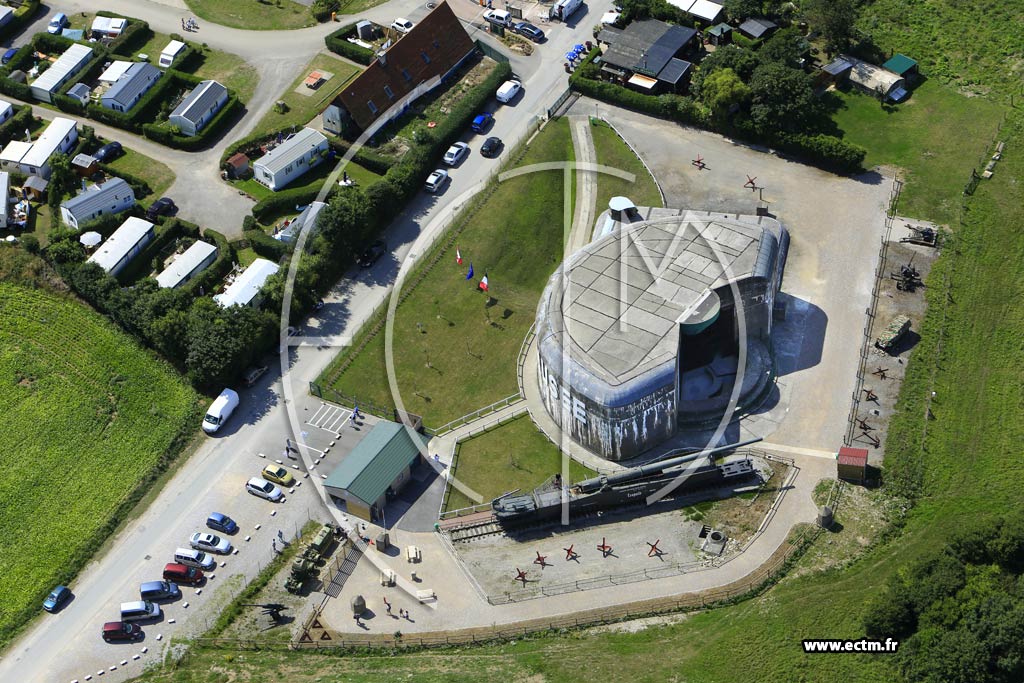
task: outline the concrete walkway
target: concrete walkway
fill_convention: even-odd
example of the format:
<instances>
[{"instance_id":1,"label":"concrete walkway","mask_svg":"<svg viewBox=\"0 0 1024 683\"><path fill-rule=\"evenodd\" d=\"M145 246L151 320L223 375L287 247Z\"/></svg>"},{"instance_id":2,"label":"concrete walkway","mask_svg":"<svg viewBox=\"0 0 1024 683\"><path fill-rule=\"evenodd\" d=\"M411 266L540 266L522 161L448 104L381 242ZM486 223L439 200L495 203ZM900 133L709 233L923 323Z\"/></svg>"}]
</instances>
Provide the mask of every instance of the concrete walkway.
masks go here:
<instances>
[{"instance_id":1,"label":"concrete walkway","mask_svg":"<svg viewBox=\"0 0 1024 683\"><path fill-rule=\"evenodd\" d=\"M578 169L576 173L575 206L572 226L565 242L565 255L571 255L588 244L594 227L595 205L597 190L597 172ZM594 164L598 163L590 129L589 117L576 115L569 117L571 134L576 164Z\"/></svg>"}]
</instances>

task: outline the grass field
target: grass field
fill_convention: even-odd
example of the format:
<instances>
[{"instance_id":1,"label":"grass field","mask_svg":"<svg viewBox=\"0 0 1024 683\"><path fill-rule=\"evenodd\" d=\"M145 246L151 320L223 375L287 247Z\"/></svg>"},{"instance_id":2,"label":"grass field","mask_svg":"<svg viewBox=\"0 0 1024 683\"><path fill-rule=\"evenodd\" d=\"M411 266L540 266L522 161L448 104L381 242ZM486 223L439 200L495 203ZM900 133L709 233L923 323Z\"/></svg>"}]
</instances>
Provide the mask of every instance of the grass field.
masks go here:
<instances>
[{"instance_id":1,"label":"grass field","mask_svg":"<svg viewBox=\"0 0 1024 683\"><path fill-rule=\"evenodd\" d=\"M609 199L613 196L626 195L638 206L662 207L661 196L656 184L644 165L613 129L605 125L591 125L590 129L593 139L596 153L597 163L631 173L636 176L636 181L632 183L620 178L601 173L597 174L597 192L595 206L595 216L607 209Z\"/></svg>"},{"instance_id":2,"label":"grass field","mask_svg":"<svg viewBox=\"0 0 1024 683\"><path fill-rule=\"evenodd\" d=\"M143 204L148 204L162 196L175 181L175 174L168 166L147 156L125 147L124 154L109 164L116 171L120 171L146 181L152 190L152 194L144 199Z\"/></svg>"},{"instance_id":3,"label":"grass field","mask_svg":"<svg viewBox=\"0 0 1024 683\"><path fill-rule=\"evenodd\" d=\"M524 415L500 427L464 442L459 445L457 467L453 474L462 482L481 495L486 502L501 494L517 489L530 491L556 473L561 473L561 455L559 449L539 431L528 416ZM451 510L476 504L453 488L445 508ZM570 461L571 482L575 482L597 474L574 461Z\"/></svg>"},{"instance_id":4,"label":"grass field","mask_svg":"<svg viewBox=\"0 0 1024 683\"><path fill-rule=\"evenodd\" d=\"M191 434L199 422L198 397L167 364L160 363L107 320L71 298L0 283L0 402L4 415L4 448L0 457L7 475L0 482L0 527L7 531L0 538L0 594L4 595L0 621L0 642L6 642L13 630L39 611L40 602L54 584L71 579L109 531L108 522L139 484L171 450L181 434Z\"/></svg>"},{"instance_id":5,"label":"grass field","mask_svg":"<svg viewBox=\"0 0 1024 683\"><path fill-rule=\"evenodd\" d=\"M267 131L279 130L288 126L303 126L318 116L348 81L360 72L358 68L331 55L322 53L316 55L310 63L298 74L296 79L277 99L287 104L287 112L279 113L272 108L264 116L253 129L252 134ZM332 77L315 90L308 89L303 84L307 76L315 69L332 73Z\"/></svg>"},{"instance_id":6,"label":"grass field","mask_svg":"<svg viewBox=\"0 0 1024 683\"><path fill-rule=\"evenodd\" d=\"M248 30L287 30L313 26L315 22L309 8L291 0L275 0L271 2L260 2L260 0L186 0L186 4L200 19L230 27Z\"/></svg>"},{"instance_id":7,"label":"grass field","mask_svg":"<svg viewBox=\"0 0 1024 683\"><path fill-rule=\"evenodd\" d=\"M899 105L881 107L877 99L855 92L837 92L841 105L834 117L845 138L869 150L864 166L891 165L903 168L905 182L898 209L902 215L947 223L955 217L959 196L969 175L970 167L978 163L981 153L987 150L1006 107L981 98L967 98L933 80L921 85L907 101Z\"/></svg>"},{"instance_id":8,"label":"grass field","mask_svg":"<svg viewBox=\"0 0 1024 683\"><path fill-rule=\"evenodd\" d=\"M563 186L561 171L547 171L514 178L499 185L467 222L457 241L465 262L461 267L455 263L455 248L447 252L396 312L394 358L399 389L407 410L424 416L427 425L437 426L517 392L516 357L533 319L540 292L561 258L563 234L562 218ZM384 334L378 334L333 384L339 391L382 406L392 404L384 366ZM518 165L574 158L567 120L555 120L540 132ZM490 297L477 289L477 283L487 272L491 286ZM476 272L470 281L465 278L470 263ZM325 379L334 376L331 367L324 374ZM528 195L530 202L518 201Z\"/></svg>"}]
</instances>

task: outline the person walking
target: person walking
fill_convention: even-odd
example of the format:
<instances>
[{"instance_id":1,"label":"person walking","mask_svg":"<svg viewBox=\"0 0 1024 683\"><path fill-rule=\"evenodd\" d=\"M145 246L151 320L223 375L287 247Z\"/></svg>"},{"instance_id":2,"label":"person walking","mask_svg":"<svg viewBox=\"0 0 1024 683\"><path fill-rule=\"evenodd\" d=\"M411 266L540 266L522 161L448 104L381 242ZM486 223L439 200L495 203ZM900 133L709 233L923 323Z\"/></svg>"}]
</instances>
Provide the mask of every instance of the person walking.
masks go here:
<instances>
[{"instance_id":1,"label":"person walking","mask_svg":"<svg viewBox=\"0 0 1024 683\"><path fill-rule=\"evenodd\" d=\"M278 551L276 539L272 539L272 548L275 553L279 552Z\"/></svg>"}]
</instances>

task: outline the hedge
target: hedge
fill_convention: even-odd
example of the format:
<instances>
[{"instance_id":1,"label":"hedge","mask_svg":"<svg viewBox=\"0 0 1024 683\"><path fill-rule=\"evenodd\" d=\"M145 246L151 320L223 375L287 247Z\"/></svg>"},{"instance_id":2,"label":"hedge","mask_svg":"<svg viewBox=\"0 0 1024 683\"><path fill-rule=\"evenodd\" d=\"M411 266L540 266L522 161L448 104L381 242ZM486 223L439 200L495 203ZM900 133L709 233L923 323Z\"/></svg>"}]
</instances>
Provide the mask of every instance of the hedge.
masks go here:
<instances>
[{"instance_id":1,"label":"hedge","mask_svg":"<svg viewBox=\"0 0 1024 683\"><path fill-rule=\"evenodd\" d=\"M394 164L394 160L388 158L378 154L366 147L362 147L353 155L352 160L368 170L383 176ZM339 158L345 155L349 150L351 146L349 143L338 137L332 137L328 139L330 147L335 150Z\"/></svg>"},{"instance_id":2,"label":"hedge","mask_svg":"<svg viewBox=\"0 0 1024 683\"><path fill-rule=\"evenodd\" d=\"M30 42L21 46L9 62L5 65L0 66L0 70L5 76L16 70L28 71L31 67L34 61L34 49L32 43Z\"/></svg>"},{"instance_id":3,"label":"hedge","mask_svg":"<svg viewBox=\"0 0 1024 683\"><path fill-rule=\"evenodd\" d=\"M234 249L225 236L215 230L207 229L202 235L208 239L214 241L218 249L217 257L211 265L194 278L184 285L192 295L199 295L200 290L204 293L213 291L229 272L234 264L236 256Z\"/></svg>"},{"instance_id":4,"label":"hedge","mask_svg":"<svg viewBox=\"0 0 1024 683\"><path fill-rule=\"evenodd\" d=\"M0 28L0 40L6 40L19 33L29 24L33 21L41 6L41 0L23 0L20 7L15 11L11 20L7 24Z\"/></svg>"},{"instance_id":5,"label":"hedge","mask_svg":"<svg viewBox=\"0 0 1024 683\"><path fill-rule=\"evenodd\" d=\"M293 210L295 206L306 205L314 201L320 190L320 185L312 187L307 187L281 190L266 198L256 203L252 210L252 215L259 221L263 223L263 219L276 213L283 213L287 210Z\"/></svg>"},{"instance_id":6,"label":"hedge","mask_svg":"<svg viewBox=\"0 0 1024 683\"><path fill-rule=\"evenodd\" d=\"M375 57L374 51L350 42L346 39L356 34L356 23L351 23L325 36L326 47L331 51L365 66L371 64Z\"/></svg>"},{"instance_id":7,"label":"hedge","mask_svg":"<svg viewBox=\"0 0 1024 683\"><path fill-rule=\"evenodd\" d=\"M145 197L152 194L152 189L145 180L119 170L113 168L109 165L101 162L98 166L106 175L111 176L119 177L126 181L133 191L137 199Z\"/></svg>"},{"instance_id":8,"label":"hedge","mask_svg":"<svg viewBox=\"0 0 1024 683\"><path fill-rule=\"evenodd\" d=\"M249 246L258 255L273 262L278 263L283 259L288 252L288 248L283 242L273 238L260 229L244 230L243 235Z\"/></svg>"},{"instance_id":9,"label":"hedge","mask_svg":"<svg viewBox=\"0 0 1024 683\"><path fill-rule=\"evenodd\" d=\"M15 112L12 117L0 125L0 145L6 145L13 139L22 139L25 130L30 127L33 116L31 105L15 105Z\"/></svg>"},{"instance_id":10,"label":"hedge","mask_svg":"<svg viewBox=\"0 0 1024 683\"><path fill-rule=\"evenodd\" d=\"M229 91L228 100L219 112L194 136L185 136L174 133L165 125L147 123L142 125L142 132L145 137L161 144L177 149L192 151L206 147L216 136L220 135L225 124L234 119L244 108L240 100Z\"/></svg>"},{"instance_id":11,"label":"hedge","mask_svg":"<svg viewBox=\"0 0 1024 683\"><path fill-rule=\"evenodd\" d=\"M155 111L166 101L172 99L169 90L176 87L182 87L182 81L191 82L182 74L168 69L164 74L144 96L133 106L129 112L117 112L95 103L90 103L86 109L88 116L97 121L133 132L141 132L144 120L151 120L155 118Z\"/></svg>"},{"instance_id":12,"label":"hedge","mask_svg":"<svg viewBox=\"0 0 1024 683\"><path fill-rule=\"evenodd\" d=\"M269 132L260 132L249 135L227 146L220 159L220 164L223 165L227 159L240 151L244 152L248 154L253 150L259 147L262 143L271 141L277 137L279 133L287 132L291 132L290 128L280 130L276 130Z\"/></svg>"}]
</instances>

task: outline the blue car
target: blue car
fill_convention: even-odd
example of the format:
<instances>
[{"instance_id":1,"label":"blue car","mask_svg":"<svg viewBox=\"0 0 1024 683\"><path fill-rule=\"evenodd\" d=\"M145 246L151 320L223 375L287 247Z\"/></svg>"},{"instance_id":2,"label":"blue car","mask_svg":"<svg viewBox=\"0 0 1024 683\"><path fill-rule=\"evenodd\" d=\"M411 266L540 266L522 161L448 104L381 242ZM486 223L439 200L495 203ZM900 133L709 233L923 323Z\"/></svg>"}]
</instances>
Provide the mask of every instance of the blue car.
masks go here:
<instances>
[{"instance_id":1,"label":"blue car","mask_svg":"<svg viewBox=\"0 0 1024 683\"><path fill-rule=\"evenodd\" d=\"M233 534L237 532L239 527L236 522L229 517L219 512L212 512L206 520L207 527L226 534Z\"/></svg>"},{"instance_id":2,"label":"blue car","mask_svg":"<svg viewBox=\"0 0 1024 683\"><path fill-rule=\"evenodd\" d=\"M485 112L475 117L471 125L472 131L479 133L484 133L494 121L492 114L488 112Z\"/></svg>"},{"instance_id":3,"label":"blue car","mask_svg":"<svg viewBox=\"0 0 1024 683\"><path fill-rule=\"evenodd\" d=\"M58 611L62 605L68 601L72 595L71 590L64 586L57 586L48 596L43 603L44 610L52 613Z\"/></svg>"},{"instance_id":4,"label":"blue car","mask_svg":"<svg viewBox=\"0 0 1024 683\"><path fill-rule=\"evenodd\" d=\"M18 51L18 48L11 47L4 53L1 60L2 64L6 64L11 61Z\"/></svg>"}]
</instances>

